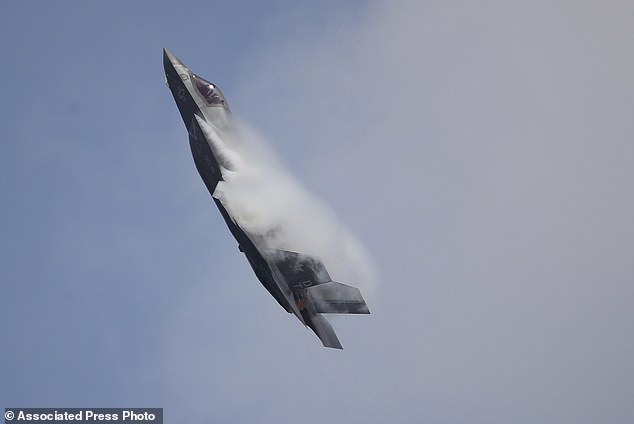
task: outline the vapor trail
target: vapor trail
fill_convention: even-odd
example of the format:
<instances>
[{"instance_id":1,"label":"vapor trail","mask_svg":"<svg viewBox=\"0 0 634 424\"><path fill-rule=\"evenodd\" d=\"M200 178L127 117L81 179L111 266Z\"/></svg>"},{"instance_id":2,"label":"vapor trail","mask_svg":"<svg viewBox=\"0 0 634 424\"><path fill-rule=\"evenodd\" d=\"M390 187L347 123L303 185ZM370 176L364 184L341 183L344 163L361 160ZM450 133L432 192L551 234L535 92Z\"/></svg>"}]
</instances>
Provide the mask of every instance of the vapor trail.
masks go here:
<instances>
[{"instance_id":1,"label":"vapor trail","mask_svg":"<svg viewBox=\"0 0 634 424\"><path fill-rule=\"evenodd\" d=\"M204 121L199 119L199 124L212 144L223 171L224 180L218 184L213 196L220 200L240 226L248 232L262 236L266 247L300 252L320 257L335 280L361 287L364 293L371 297L376 285L377 277L370 259L364 248L337 218L331 209L309 192L287 171L266 142L244 123L236 120L236 133L225 134L218 131Z\"/></svg>"}]
</instances>

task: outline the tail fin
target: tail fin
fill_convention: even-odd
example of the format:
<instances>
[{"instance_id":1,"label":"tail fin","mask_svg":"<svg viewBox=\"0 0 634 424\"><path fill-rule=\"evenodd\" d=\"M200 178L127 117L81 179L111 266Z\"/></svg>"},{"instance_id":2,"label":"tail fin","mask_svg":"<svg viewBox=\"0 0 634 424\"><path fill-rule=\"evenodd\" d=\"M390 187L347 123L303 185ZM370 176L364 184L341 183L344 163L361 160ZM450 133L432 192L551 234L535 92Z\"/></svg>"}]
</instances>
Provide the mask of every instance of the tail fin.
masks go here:
<instances>
[{"instance_id":1,"label":"tail fin","mask_svg":"<svg viewBox=\"0 0 634 424\"><path fill-rule=\"evenodd\" d=\"M332 281L307 288L309 300L314 307L317 313L363 314L369 314L370 312L363 298L359 289L340 283Z\"/></svg>"},{"instance_id":2,"label":"tail fin","mask_svg":"<svg viewBox=\"0 0 634 424\"><path fill-rule=\"evenodd\" d=\"M319 257L291 251L277 250L274 253L275 262L292 291L301 291L311 286L317 285L331 281L331 279L325 267Z\"/></svg>"},{"instance_id":3,"label":"tail fin","mask_svg":"<svg viewBox=\"0 0 634 424\"><path fill-rule=\"evenodd\" d=\"M325 347L340 349L344 349L343 348L334 331L330 324L321 314L316 314L311 317L311 321L308 322L309 327L312 329L322 342Z\"/></svg>"}]
</instances>

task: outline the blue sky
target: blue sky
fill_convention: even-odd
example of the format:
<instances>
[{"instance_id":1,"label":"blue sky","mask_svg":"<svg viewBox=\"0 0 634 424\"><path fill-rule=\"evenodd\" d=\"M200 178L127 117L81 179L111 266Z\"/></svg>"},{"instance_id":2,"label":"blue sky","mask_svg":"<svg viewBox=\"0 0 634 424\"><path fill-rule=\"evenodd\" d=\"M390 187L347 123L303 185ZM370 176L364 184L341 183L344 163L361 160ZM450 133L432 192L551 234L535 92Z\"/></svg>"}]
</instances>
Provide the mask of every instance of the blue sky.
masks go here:
<instances>
[{"instance_id":1,"label":"blue sky","mask_svg":"<svg viewBox=\"0 0 634 424\"><path fill-rule=\"evenodd\" d=\"M416 420L432 423L631 422L634 418L634 317L633 313L634 213L634 120L634 56L630 44L634 10L630 2L496 2L478 2L290 2L1 2L0 41L3 63L0 245L1 406L149 406L165 408L166 422L376 422ZM221 87L235 114L263 136L295 176L330 207L368 249L381 280L368 298L373 315L332 320L346 350L328 351L260 286L242 257L195 170L181 119L163 80L161 48L168 47L193 70Z\"/></svg>"}]
</instances>

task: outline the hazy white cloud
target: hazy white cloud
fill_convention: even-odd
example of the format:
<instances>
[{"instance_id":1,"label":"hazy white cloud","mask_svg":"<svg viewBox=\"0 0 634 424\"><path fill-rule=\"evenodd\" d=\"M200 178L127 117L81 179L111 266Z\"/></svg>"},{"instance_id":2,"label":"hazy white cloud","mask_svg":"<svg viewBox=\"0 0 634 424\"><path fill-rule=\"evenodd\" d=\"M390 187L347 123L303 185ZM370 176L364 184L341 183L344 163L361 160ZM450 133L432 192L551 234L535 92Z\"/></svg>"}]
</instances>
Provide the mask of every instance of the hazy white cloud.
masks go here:
<instances>
[{"instance_id":1,"label":"hazy white cloud","mask_svg":"<svg viewBox=\"0 0 634 424\"><path fill-rule=\"evenodd\" d=\"M318 257L322 260L334 280L348 282L360 288L368 295L374 295L377 279L373 264L362 246L336 217L332 210L307 191L285 168L277 159L270 145L245 124L237 120L233 133L221 133L202 120L198 119L207 138L212 140L214 154L218 157L224 181L219 182L213 194L225 207L236 221L245 231L260 237L267 248L294 251Z\"/></svg>"}]
</instances>

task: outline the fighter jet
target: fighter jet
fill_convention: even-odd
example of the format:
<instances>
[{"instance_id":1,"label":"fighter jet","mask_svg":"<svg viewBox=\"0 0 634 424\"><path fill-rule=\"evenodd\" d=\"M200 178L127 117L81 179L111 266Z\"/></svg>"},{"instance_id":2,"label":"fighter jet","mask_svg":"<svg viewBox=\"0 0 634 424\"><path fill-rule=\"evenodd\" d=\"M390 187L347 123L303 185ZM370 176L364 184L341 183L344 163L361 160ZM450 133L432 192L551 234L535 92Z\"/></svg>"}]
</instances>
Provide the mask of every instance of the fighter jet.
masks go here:
<instances>
[{"instance_id":1,"label":"fighter jet","mask_svg":"<svg viewBox=\"0 0 634 424\"><path fill-rule=\"evenodd\" d=\"M163 55L166 84L172 94L188 132L190 146L196 168L238 245L239 250L244 254L259 281L286 311L293 314L306 326L313 330L325 347L342 349L342 346L329 322L323 317L323 313L352 314L368 314L369 310L359 290L332 280L320 258L303 253L271 248L266 242L266 234L258 234L241 227L236 217L232 216L230 205L223 204L223 199L217 189L233 169L230 157L219 147L234 134L234 123L228 103L218 87L190 70L175 56L164 48Z\"/></svg>"}]
</instances>

